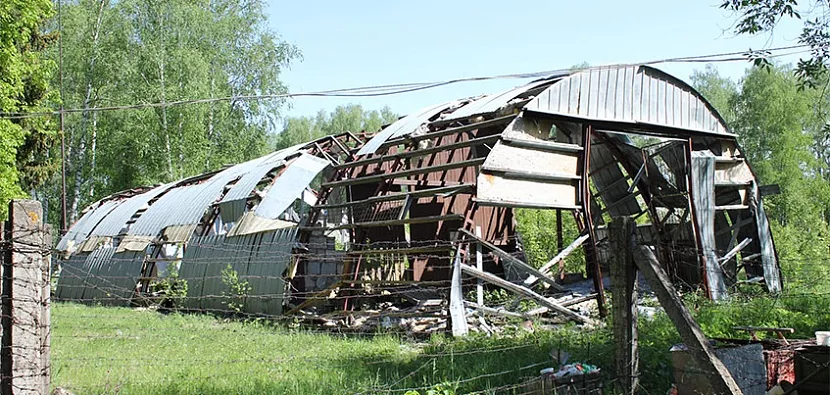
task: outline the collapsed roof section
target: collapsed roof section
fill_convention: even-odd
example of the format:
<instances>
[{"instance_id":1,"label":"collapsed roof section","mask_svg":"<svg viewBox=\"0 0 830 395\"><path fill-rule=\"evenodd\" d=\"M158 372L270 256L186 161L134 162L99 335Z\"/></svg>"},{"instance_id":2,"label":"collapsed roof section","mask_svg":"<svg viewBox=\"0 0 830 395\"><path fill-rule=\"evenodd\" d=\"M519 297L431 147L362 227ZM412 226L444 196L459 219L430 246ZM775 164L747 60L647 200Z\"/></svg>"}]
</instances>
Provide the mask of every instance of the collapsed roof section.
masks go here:
<instances>
[{"instance_id":1,"label":"collapsed roof section","mask_svg":"<svg viewBox=\"0 0 830 395\"><path fill-rule=\"evenodd\" d=\"M192 252L197 246L222 244L246 235L244 259L250 259L261 240L296 238L291 266L282 261L271 275L290 280L296 301L315 301L314 294L351 288L362 283L449 281L453 251L464 254L466 245L485 242L495 258L483 269L529 288L542 281L557 288L549 273L570 250L583 246L590 275L594 277L600 303L603 297L600 277L609 260L605 249L605 225L613 216L637 217L639 242L651 245L677 283L703 287L714 300L724 298L738 281L760 283L776 293L782 286L774 247L756 179L724 121L702 96L683 82L649 66L621 66L562 72L504 92L430 106L397 120L363 143L347 133L294 147L217 172L163 186L126 198L114 197L95 204L64 238L58 248L88 254L100 248L142 252L151 243L182 243L185 247L181 268L201 253ZM522 246L515 232L512 208L520 207L571 211L582 234L555 259L537 270L523 261ZM88 262L75 269L89 280L96 264ZM312 192L309 186L322 173L319 190ZM265 311L267 304L260 299L252 312ZM336 251L330 239L336 238L345 248ZM204 277L204 294L208 296L208 277ZM310 205L294 204L298 200L310 200ZM206 268L199 273L217 272L216 268ZM205 240L219 234L224 240ZM346 295L343 308L352 303ZM302 219L295 212L306 209ZM308 192L312 199L301 199Z\"/></svg>"}]
</instances>

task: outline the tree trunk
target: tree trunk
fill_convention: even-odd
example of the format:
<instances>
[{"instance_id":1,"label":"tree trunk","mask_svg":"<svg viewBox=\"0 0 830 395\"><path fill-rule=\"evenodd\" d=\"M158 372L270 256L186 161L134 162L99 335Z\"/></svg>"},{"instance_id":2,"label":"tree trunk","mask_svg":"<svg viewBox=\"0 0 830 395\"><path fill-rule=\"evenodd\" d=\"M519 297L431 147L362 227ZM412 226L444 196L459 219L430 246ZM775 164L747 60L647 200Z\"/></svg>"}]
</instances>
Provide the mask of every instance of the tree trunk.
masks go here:
<instances>
[{"instance_id":1,"label":"tree trunk","mask_svg":"<svg viewBox=\"0 0 830 395\"><path fill-rule=\"evenodd\" d=\"M80 132L77 155L70 163L74 163L74 181L70 211L70 222L74 223L78 216L81 197L81 190L84 187L83 170L84 161L86 153L86 133L87 123L90 116L89 107L90 109L93 87L93 77L97 58L95 50L99 40L104 7L108 4L108 0L101 0L99 6L94 29L93 29L91 50L92 49L87 72L87 83L81 118ZM71 157L73 149L70 149L68 157Z\"/></svg>"}]
</instances>

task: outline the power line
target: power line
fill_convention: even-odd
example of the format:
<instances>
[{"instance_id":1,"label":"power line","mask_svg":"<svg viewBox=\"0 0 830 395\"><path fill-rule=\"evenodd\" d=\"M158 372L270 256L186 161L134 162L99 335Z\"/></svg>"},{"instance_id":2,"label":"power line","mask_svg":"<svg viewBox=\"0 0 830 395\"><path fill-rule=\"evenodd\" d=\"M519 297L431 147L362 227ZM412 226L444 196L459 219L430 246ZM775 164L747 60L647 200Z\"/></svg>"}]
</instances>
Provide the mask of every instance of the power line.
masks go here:
<instances>
[{"instance_id":1,"label":"power line","mask_svg":"<svg viewBox=\"0 0 830 395\"><path fill-rule=\"evenodd\" d=\"M298 97L371 97L395 95L466 82L506 79L519 79L546 78L567 73L566 69L553 70L485 76L460 78L439 81L425 82L402 83L346 88L307 92L230 96L211 98L189 99L174 101L144 103L85 108L66 108L54 111L32 112L0 112L0 118L17 119L78 113L131 110L221 102L264 100ZM759 50L752 50L703 55L669 58L633 63L610 64L581 68L580 71L626 66L663 64L668 63L704 63L746 61L755 58L771 59L811 51L806 44L793 45ZM774 52L795 50L799 51L779 53Z\"/></svg>"}]
</instances>

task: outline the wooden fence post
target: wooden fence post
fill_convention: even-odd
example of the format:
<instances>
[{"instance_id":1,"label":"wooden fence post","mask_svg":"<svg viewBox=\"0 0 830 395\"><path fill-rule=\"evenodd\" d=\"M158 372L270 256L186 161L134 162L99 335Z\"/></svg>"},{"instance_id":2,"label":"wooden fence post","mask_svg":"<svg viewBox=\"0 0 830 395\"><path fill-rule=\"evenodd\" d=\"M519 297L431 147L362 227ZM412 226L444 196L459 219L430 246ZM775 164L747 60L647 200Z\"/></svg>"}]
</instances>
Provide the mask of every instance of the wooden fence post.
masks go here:
<instances>
[{"instance_id":1,"label":"wooden fence post","mask_svg":"<svg viewBox=\"0 0 830 395\"><path fill-rule=\"evenodd\" d=\"M50 265L49 250L51 246L50 230L42 225L43 211L40 202L28 200L13 200L9 206L9 221L4 232L2 274L0 293L2 338L0 352L0 394L48 394L50 381L49 347L50 317L49 313L50 295Z\"/></svg>"},{"instance_id":2,"label":"wooden fence post","mask_svg":"<svg viewBox=\"0 0 830 395\"><path fill-rule=\"evenodd\" d=\"M615 374L621 381L624 393L635 395L638 386L639 368L638 345L638 332L637 325L638 319L637 300L638 296L637 285L637 269L633 261L632 249L635 226L633 219L629 217L616 217L609 225L609 235L612 261L610 265L610 271L612 294L613 333L615 348Z\"/></svg>"}]
</instances>

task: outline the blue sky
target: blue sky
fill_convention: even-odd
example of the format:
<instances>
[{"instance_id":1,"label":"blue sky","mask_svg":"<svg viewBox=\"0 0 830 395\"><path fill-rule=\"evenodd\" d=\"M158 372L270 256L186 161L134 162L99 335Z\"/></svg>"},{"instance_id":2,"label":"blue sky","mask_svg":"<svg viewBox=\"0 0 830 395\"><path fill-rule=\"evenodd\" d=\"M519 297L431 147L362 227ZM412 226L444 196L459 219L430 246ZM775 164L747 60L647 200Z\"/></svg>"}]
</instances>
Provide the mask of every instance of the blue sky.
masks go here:
<instances>
[{"instance_id":1,"label":"blue sky","mask_svg":"<svg viewBox=\"0 0 830 395\"><path fill-rule=\"evenodd\" d=\"M637 62L683 56L711 54L796 44L800 22L782 23L772 36L737 37L729 30L735 16L718 8L719 0L685 1L664 0L634 1L447 1L353 1L271 1L267 10L271 28L285 40L299 46L304 58L281 75L292 92L311 91L372 85L443 80L447 79L561 69L585 62L594 65ZM312 115L321 109L332 110L338 105L357 102L367 109L379 109L387 105L395 112L404 114L439 102L501 90L522 84L522 79L464 83L425 91L374 98L295 98L284 112L286 116ZM705 68L705 63L656 65L661 69L687 81L693 70ZM721 74L738 79L747 66L746 62L716 63Z\"/></svg>"}]
</instances>

